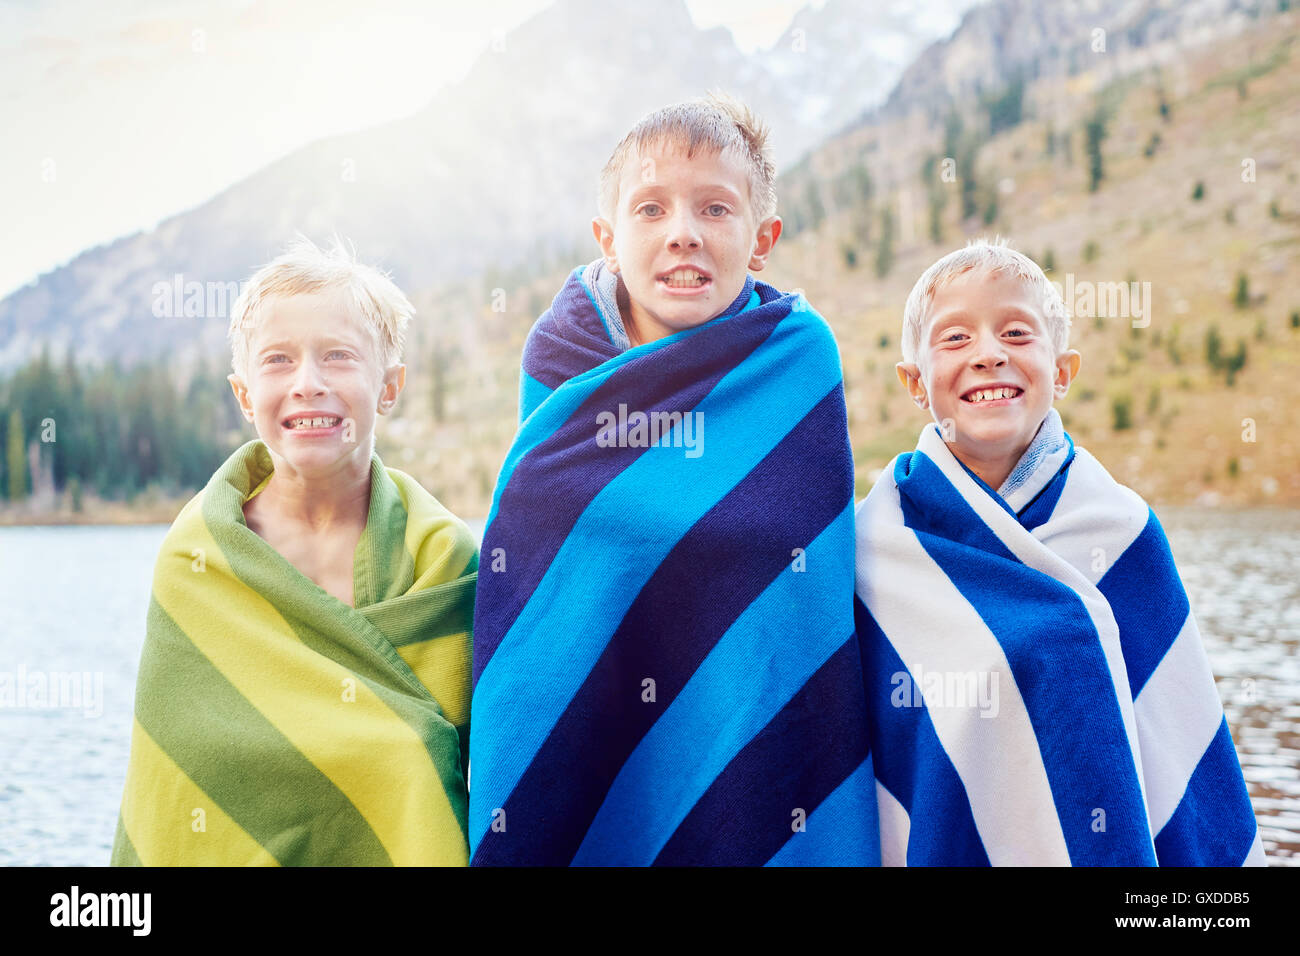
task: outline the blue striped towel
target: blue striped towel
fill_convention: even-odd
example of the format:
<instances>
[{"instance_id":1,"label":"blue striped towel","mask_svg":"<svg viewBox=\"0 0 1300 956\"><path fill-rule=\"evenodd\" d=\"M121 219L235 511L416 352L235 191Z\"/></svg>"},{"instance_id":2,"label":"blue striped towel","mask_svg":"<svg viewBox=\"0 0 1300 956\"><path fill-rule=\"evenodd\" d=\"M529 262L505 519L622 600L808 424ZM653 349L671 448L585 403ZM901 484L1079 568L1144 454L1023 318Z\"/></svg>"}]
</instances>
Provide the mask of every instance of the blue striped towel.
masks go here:
<instances>
[{"instance_id":1,"label":"blue striped towel","mask_svg":"<svg viewBox=\"0 0 1300 956\"><path fill-rule=\"evenodd\" d=\"M916 451L897 457L858 508L857 610L878 788L884 864L1177 865L1264 864L1263 851L1237 756L1200 637L1161 526L1150 508L1065 435L1059 454L1047 454L1015 491L1018 512L958 462L932 424L924 429ZM1053 409L1044 430L1061 429Z\"/></svg>"},{"instance_id":2,"label":"blue striped towel","mask_svg":"<svg viewBox=\"0 0 1300 956\"><path fill-rule=\"evenodd\" d=\"M484 541L474 629L470 827L473 864L870 864L879 862L875 791L852 601L853 473L838 352L828 326L802 299L749 279L735 302L716 319L658 341L621 351L579 268L531 331L523 356L521 426L499 476ZM694 414L694 450L674 432L648 448L633 437L632 415L653 412ZM610 415L629 422L623 445L597 440Z\"/></svg>"}]
</instances>

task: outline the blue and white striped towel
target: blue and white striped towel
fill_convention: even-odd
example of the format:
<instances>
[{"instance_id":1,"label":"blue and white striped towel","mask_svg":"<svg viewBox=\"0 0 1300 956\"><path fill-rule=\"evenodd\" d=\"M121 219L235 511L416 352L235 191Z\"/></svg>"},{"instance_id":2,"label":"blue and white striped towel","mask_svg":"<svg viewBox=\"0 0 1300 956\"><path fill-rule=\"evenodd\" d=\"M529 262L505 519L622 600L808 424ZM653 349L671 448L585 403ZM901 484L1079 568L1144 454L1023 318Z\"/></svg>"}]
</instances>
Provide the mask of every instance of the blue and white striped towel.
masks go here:
<instances>
[{"instance_id":1,"label":"blue and white striped towel","mask_svg":"<svg viewBox=\"0 0 1300 956\"><path fill-rule=\"evenodd\" d=\"M956 460L934 425L924 429L917 450L897 457L857 509L857 610L877 782L883 861L886 865L1263 865L1265 859L1246 787L1199 633L1160 524L1146 503L1067 437L1064 455L1048 454L1016 491L1017 512ZM1044 429L1060 428L1055 409Z\"/></svg>"}]
</instances>

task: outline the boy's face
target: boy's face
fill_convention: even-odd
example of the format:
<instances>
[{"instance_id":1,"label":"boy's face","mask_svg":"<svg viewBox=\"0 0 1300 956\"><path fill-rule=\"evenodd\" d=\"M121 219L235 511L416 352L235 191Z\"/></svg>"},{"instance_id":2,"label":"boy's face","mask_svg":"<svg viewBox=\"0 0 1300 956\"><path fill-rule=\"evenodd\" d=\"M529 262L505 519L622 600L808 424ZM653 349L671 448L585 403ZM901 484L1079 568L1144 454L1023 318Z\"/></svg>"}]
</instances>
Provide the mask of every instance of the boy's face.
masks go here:
<instances>
[{"instance_id":1,"label":"boy's face","mask_svg":"<svg viewBox=\"0 0 1300 956\"><path fill-rule=\"evenodd\" d=\"M246 377L231 375L229 379L241 409L270 451L277 470L316 480L356 473L369 465L376 415L390 412L404 385L405 367L399 364L384 370L373 336L353 317L337 291L273 299L265 305L263 318L250 337Z\"/></svg>"},{"instance_id":2,"label":"boy's face","mask_svg":"<svg viewBox=\"0 0 1300 956\"><path fill-rule=\"evenodd\" d=\"M670 143L628 157L621 172L618 203L612 222L597 216L592 227L610 269L621 276L630 300L629 333L634 345L653 341L717 318L736 298L744 286L747 270L761 271L781 231L781 219L772 216L760 223L755 220L750 198L748 168L742 159L728 152L699 151L689 160L683 147Z\"/></svg>"},{"instance_id":3,"label":"boy's face","mask_svg":"<svg viewBox=\"0 0 1300 956\"><path fill-rule=\"evenodd\" d=\"M957 276L935 291L928 326L920 344L917 363L898 363L899 376L919 406L929 408L955 455L993 487L997 489L1032 441L1055 398L1064 396L1081 363L1079 353L1071 349L1056 355L1042 310L1023 282L1015 277L972 270Z\"/></svg>"}]
</instances>

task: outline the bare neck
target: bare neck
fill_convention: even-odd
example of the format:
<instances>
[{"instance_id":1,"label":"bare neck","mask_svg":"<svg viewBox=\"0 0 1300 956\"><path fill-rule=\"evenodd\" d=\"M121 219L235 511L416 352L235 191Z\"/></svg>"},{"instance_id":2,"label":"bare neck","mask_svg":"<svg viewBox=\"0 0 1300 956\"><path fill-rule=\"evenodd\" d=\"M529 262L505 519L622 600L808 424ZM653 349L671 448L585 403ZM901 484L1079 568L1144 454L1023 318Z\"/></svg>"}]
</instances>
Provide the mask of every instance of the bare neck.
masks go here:
<instances>
[{"instance_id":1,"label":"bare neck","mask_svg":"<svg viewBox=\"0 0 1300 956\"><path fill-rule=\"evenodd\" d=\"M370 494L370 466L368 460L363 467L353 466L341 473L334 474L325 479L307 477L290 469L276 469L263 491L252 501L259 502L259 510L272 511L280 521L294 524L313 532L327 532L342 527L364 527L368 517Z\"/></svg>"},{"instance_id":2,"label":"bare neck","mask_svg":"<svg viewBox=\"0 0 1300 956\"><path fill-rule=\"evenodd\" d=\"M963 464L986 484L996 492L1007 479L1021 455L1017 455L1010 459L1002 458L988 461L974 460L968 457L962 459Z\"/></svg>"}]
</instances>

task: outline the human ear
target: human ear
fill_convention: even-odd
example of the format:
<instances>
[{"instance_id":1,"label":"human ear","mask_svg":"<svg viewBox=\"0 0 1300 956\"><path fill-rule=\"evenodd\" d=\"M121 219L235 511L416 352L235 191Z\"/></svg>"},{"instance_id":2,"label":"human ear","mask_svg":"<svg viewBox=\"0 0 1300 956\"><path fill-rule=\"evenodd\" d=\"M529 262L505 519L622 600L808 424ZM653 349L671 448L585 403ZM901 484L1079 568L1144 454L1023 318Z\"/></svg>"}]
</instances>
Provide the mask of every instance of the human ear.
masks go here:
<instances>
[{"instance_id":1,"label":"human ear","mask_svg":"<svg viewBox=\"0 0 1300 956\"><path fill-rule=\"evenodd\" d=\"M919 408L928 409L929 403L924 384L921 378L919 367L916 363L900 362L896 364L896 372L900 381Z\"/></svg>"},{"instance_id":2,"label":"human ear","mask_svg":"<svg viewBox=\"0 0 1300 956\"><path fill-rule=\"evenodd\" d=\"M761 271L764 267L768 258L782 231L782 221L779 217L773 216L763 221L758 228L753 252L749 261L748 268L752 271Z\"/></svg>"},{"instance_id":3,"label":"human ear","mask_svg":"<svg viewBox=\"0 0 1300 956\"><path fill-rule=\"evenodd\" d=\"M253 407L249 397L247 385L241 377L235 374L230 374L228 379L241 410L246 420L250 423L254 422Z\"/></svg>"},{"instance_id":4,"label":"human ear","mask_svg":"<svg viewBox=\"0 0 1300 956\"><path fill-rule=\"evenodd\" d=\"M1057 357L1055 361L1057 370L1054 383L1054 393L1056 398L1062 398L1067 394L1069 386L1078 373L1081 366L1081 354L1075 350L1067 350Z\"/></svg>"},{"instance_id":5,"label":"human ear","mask_svg":"<svg viewBox=\"0 0 1300 956\"><path fill-rule=\"evenodd\" d=\"M612 225L605 219L601 217L595 217L592 221L593 234L600 247L607 266L611 272L617 274L619 270L614 244L614 234Z\"/></svg>"},{"instance_id":6,"label":"human ear","mask_svg":"<svg viewBox=\"0 0 1300 956\"><path fill-rule=\"evenodd\" d=\"M391 411L405 386L406 368L404 364L398 364L390 367L385 373L382 387L377 406L378 413L386 415Z\"/></svg>"}]
</instances>

